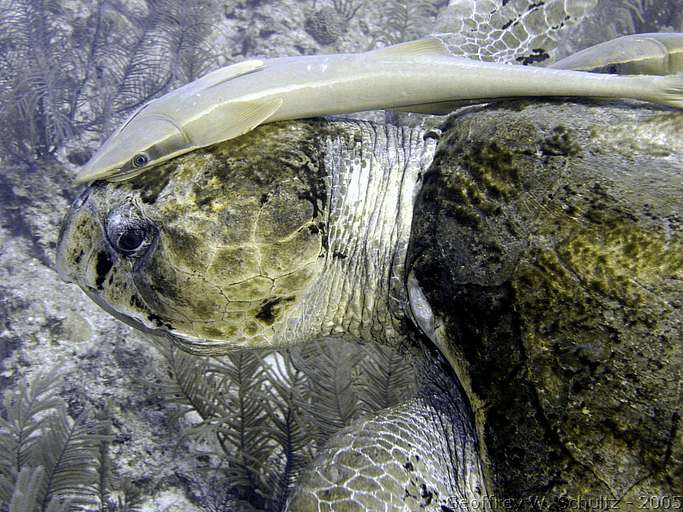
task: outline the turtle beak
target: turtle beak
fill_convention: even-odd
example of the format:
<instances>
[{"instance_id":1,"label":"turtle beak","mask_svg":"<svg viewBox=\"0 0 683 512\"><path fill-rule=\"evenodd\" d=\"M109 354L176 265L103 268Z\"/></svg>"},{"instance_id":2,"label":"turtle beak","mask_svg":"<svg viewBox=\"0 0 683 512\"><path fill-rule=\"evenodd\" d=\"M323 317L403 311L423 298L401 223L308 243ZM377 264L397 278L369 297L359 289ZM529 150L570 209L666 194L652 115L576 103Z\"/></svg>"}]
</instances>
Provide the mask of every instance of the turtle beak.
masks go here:
<instances>
[{"instance_id":1,"label":"turtle beak","mask_svg":"<svg viewBox=\"0 0 683 512\"><path fill-rule=\"evenodd\" d=\"M86 267L94 246L102 244L103 240L95 241L95 237L101 238L102 229L96 216L89 205L89 198L94 186L88 186L72 204L62 223L56 249L56 269L61 279L68 283L78 283Z\"/></svg>"}]
</instances>

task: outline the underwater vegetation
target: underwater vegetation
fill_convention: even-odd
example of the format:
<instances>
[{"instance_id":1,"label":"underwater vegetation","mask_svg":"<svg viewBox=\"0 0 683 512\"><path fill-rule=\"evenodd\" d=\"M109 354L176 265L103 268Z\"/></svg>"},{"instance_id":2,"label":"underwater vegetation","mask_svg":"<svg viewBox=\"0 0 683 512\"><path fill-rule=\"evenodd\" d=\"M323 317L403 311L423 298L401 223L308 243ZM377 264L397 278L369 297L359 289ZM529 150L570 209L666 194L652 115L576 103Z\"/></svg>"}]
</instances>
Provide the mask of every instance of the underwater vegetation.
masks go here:
<instances>
[{"instance_id":1,"label":"underwater vegetation","mask_svg":"<svg viewBox=\"0 0 683 512\"><path fill-rule=\"evenodd\" d=\"M211 30L211 18L207 2L177 2L170 0L153 0L146 4L131 4L122 0L100 0L81 5L41 0L0 0L0 150L8 160L34 166L36 161L54 154L68 139L80 136L97 141L110 132L125 117L151 99L200 76L215 64L215 51L205 41ZM82 164L88 155L84 155L72 163Z\"/></svg>"},{"instance_id":2,"label":"underwater vegetation","mask_svg":"<svg viewBox=\"0 0 683 512\"><path fill-rule=\"evenodd\" d=\"M449 2L442 0L391 0L383 3L376 14L377 29L364 28L371 37L371 42L363 50L371 49L379 45L386 46L423 37L431 31L439 9L445 6ZM357 0L332 0L332 4L325 4L314 1L306 17L305 24L306 31L321 45L333 45L341 39L350 21L367 9L369 3Z\"/></svg>"},{"instance_id":3,"label":"underwater vegetation","mask_svg":"<svg viewBox=\"0 0 683 512\"><path fill-rule=\"evenodd\" d=\"M190 493L212 510L218 511L251 508L267 511L283 511L298 476L329 437L362 416L397 404L414 393L415 371L401 355L381 347L369 346L360 351L352 344L320 343L279 352L240 351L226 357L200 357L188 354L174 347L157 343L167 363L167 379L160 383L148 383L147 391L174 405L173 422L188 417L195 424L186 430L184 440L200 463L205 479L186 482ZM59 395L62 385L55 371L32 378L32 382L19 384L17 394L6 391L0 421L0 509L4 512L66 512L72 510L95 510L103 512L136 512L140 502L135 486L114 476L109 453L114 438L106 409L95 419L70 417L66 403Z\"/></svg>"},{"instance_id":4,"label":"underwater vegetation","mask_svg":"<svg viewBox=\"0 0 683 512\"><path fill-rule=\"evenodd\" d=\"M444 6L445 2L437 0L394 0L386 3L385 14L379 35L375 36L377 40L387 45L391 45L419 38L428 33L432 27L439 9Z\"/></svg>"},{"instance_id":5,"label":"underwater vegetation","mask_svg":"<svg viewBox=\"0 0 683 512\"><path fill-rule=\"evenodd\" d=\"M210 44L210 33L215 29L217 4L208 2L102 0L83 3L39 0L0 0L0 160L43 173L42 162L59 157L62 149L71 164L83 164L97 144L139 106L219 65L220 49ZM284 352L241 352L225 358L198 358L169 347L160 347L167 362L167 380L149 384L147 391L169 402L181 427L191 423L184 440L203 470L206 478L182 482L185 491L213 511L240 509L282 510L296 478L328 438L357 418L400 401L412 392L412 372L398 354L366 346L361 352L321 344ZM111 420L106 413L75 414L60 395L61 385L55 374L42 374L6 393L0 414L0 512L76 510L84 507L107 512L140 510L141 501L134 486L115 476L110 453L115 442ZM384 3L382 28L369 30L368 40L389 44L427 34L437 10L447 2L392 0ZM614 24L607 27L616 34L658 29L653 19L681 20L675 1L617 0L601 3L615 8ZM337 0L326 4L335 15L330 17L338 41L344 32L343 21L360 19L367 1ZM5 201L5 166L0 174L0 198ZM0 299L0 320L5 297L12 293L4 283ZM17 217L30 215L18 210Z\"/></svg>"},{"instance_id":6,"label":"underwater vegetation","mask_svg":"<svg viewBox=\"0 0 683 512\"><path fill-rule=\"evenodd\" d=\"M218 65L220 51L211 41L211 35L217 29L219 5L211 0L192 2L178 2L174 0L151 0L145 3L131 3L124 0L103 0L69 4L53 0L0 0L0 153L6 161L21 163L35 168L39 159L50 157L70 141L81 150L69 153L73 164L82 165L90 155L81 145L85 140L92 149L132 112L152 99L201 76ZM374 41L390 44L415 38L427 33L443 0L392 0L382 9L381 31L373 36ZM367 4L357 0L334 0L330 6L322 6L306 20L307 28L321 44L334 43L344 29L344 25Z\"/></svg>"},{"instance_id":7,"label":"underwater vegetation","mask_svg":"<svg viewBox=\"0 0 683 512\"><path fill-rule=\"evenodd\" d=\"M240 351L225 357L196 357L173 347L160 347L169 365L168 380L157 391L176 406L175 419L193 415L201 420L185 433L201 447L197 453L205 462L206 481L189 483L192 491L202 495L201 501L212 505L211 510L241 510L248 506L267 511L283 511L294 485L303 469L331 436L358 418L400 403L415 392L414 368L399 354L381 347L369 346L359 351L355 345L323 342L281 351Z\"/></svg>"},{"instance_id":8,"label":"underwater vegetation","mask_svg":"<svg viewBox=\"0 0 683 512\"><path fill-rule=\"evenodd\" d=\"M35 376L30 383L19 383L17 393L5 391L0 418L0 509L4 512L67 512L71 510L97 510L103 512L135 512L139 510L136 491L127 483L119 483L116 490L112 485L113 479L108 454L108 447L112 440L109 419L91 420L81 417L74 419L69 415L66 402L59 396L60 378L55 371Z\"/></svg>"}]
</instances>

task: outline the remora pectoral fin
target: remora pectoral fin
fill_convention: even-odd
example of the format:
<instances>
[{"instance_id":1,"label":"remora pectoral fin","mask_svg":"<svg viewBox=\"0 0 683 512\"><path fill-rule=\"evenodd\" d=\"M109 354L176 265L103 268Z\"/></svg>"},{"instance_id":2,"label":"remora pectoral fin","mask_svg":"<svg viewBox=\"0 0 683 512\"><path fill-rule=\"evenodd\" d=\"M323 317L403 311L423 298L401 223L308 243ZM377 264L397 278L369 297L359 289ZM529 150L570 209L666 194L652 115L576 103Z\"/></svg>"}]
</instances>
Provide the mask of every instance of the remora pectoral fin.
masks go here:
<instances>
[{"instance_id":1,"label":"remora pectoral fin","mask_svg":"<svg viewBox=\"0 0 683 512\"><path fill-rule=\"evenodd\" d=\"M264 100L240 101L231 102L217 107L211 111L184 126L194 145L200 147L210 145L237 137L251 130L264 123L279 109L283 102L282 97Z\"/></svg>"},{"instance_id":2,"label":"remora pectoral fin","mask_svg":"<svg viewBox=\"0 0 683 512\"><path fill-rule=\"evenodd\" d=\"M461 100L411 105L396 108L388 109L402 112L406 112L435 115L446 115L460 108L475 105L499 101L521 99L513 97L503 97L499 98L495 98L467 99Z\"/></svg>"},{"instance_id":3,"label":"remora pectoral fin","mask_svg":"<svg viewBox=\"0 0 683 512\"><path fill-rule=\"evenodd\" d=\"M389 109L401 112L406 112L436 115L446 115L461 107L471 105L475 103L481 103L481 101L463 100L459 101L429 103L412 105Z\"/></svg>"},{"instance_id":4,"label":"remora pectoral fin","mask_svg":"<svg viewBox=\"0 0 683 512\"><path fill-rule=\"evenodd\" d=\"M446 56L453 57L453 55L441 40L435 37L429 37L418 40L402 43L379 49L368 52L369 57L381 60L386 60L407 59L425 56Z\"/></svg>"}]
</instances>

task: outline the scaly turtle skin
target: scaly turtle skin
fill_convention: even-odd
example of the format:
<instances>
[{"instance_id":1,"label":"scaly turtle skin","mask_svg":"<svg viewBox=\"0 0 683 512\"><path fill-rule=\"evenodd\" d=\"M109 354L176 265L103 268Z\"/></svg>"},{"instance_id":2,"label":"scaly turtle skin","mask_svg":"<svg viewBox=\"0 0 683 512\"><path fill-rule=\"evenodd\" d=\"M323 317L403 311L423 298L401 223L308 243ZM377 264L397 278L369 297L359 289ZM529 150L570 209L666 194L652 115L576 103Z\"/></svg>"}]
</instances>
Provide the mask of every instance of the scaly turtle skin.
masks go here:
<instances>
[{"instance_id":1,"label":"scaly turtle skin","mask_svg":"<svg viewBox=\"0 0 683 512\"><path fill-rule=\"evenodd\" d=\"M147 177L125 183L120 189L94 188L93 195L105 194L101 204L118 206L98 210L95 218L88 207L74 213L74 230L90 230L94 222L103 227L100 242L111 244L109 251L88 253L82 256L83 271L91 278L89 288L110 308L136 321L146 330L168 330L202 340L201 347L208 349L211 339L231 339L236 347L257 347L275 344L272 340L302 290L320 273L324 234L320 209L324 207L324 182L318 165L304 154L291 152L290 160L278 164L279 175L271 173L274 156L285 151L285 138L270 143L269 132L262 132L256 141L243 140L203 153L200 159L179 167L173 166L159 178ZM302 126L299 133L292 127L292 139L304 137L310 128ZM75 259L79 254L61 254L64 259Z\"/></svg>"}]
</instances>

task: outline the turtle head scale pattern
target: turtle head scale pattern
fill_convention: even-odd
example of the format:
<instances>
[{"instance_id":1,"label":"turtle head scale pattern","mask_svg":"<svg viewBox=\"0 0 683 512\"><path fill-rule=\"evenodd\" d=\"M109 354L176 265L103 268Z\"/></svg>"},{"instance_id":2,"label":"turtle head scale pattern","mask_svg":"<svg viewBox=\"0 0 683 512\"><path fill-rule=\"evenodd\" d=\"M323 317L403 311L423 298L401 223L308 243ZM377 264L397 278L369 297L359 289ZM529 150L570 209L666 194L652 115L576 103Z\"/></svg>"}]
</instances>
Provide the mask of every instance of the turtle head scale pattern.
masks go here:
<instances>
[{"instance_id":1,"label":"turtle head scale pattern","mask_svg":"<svg viewBox=\"0 0 683 512\"><path fill-rule=\"evenodd\" d=\"M74 203L58 245L60 273L77 283L104 308L145 331L168 335L192 352L218 354L240 347L275 347L326 336L345 337L388 343L397 336L399 310L405 305L401 273L412 216L412 203L419 175L431 159L434 141L424 141L412 129L378 128L370 123L305 123L265 126L244 137L172 161L161 168L159 177L143 175L115 185L94 184Z\"/></svg>"}]
</instances>

